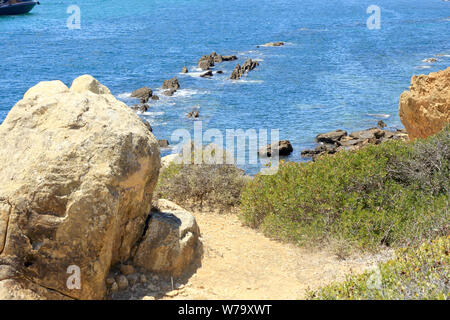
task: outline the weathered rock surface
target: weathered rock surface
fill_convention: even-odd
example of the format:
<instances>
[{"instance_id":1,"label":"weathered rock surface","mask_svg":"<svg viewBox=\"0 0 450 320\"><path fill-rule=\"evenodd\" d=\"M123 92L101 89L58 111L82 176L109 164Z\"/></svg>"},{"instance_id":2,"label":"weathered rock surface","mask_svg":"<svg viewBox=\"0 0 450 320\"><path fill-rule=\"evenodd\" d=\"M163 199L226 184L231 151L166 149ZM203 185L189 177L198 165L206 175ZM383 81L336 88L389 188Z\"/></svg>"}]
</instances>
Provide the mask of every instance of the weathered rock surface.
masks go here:
<instances>
[{"instance_id":1,"label":"weathered rock surface","mask_svg":"<svg viewBox=\"0 0 450 320\"><path fill-rule=\"evenodd\" d=\"M60 81L42 82L30 89L12 109L0 127L0 244L0 299L53 299L57 298L102 299L106 289L105 280L111 265L129 259L133 248L143 233L160 167L159 147L153 135L135 113L123 103L115 99L103 85L89 75L75 79L70 89ZM68 289L68 266L79 266L81 285L80 289Z\"/></svg>"},{"instance_id":2,"label":"weathered rock surface","mask_svg":"<svg viewBox=\"0 0 450 320\"><path fill-rule=\"evenodd\" d=\"M163 83L162 89L174 90L175 91L179 89L180 87L179 81L178 81L177 77L174 77L174 78L167 80L166 79Z\"/></svg>"},{"instance_id":3,"label":"weathered rock surface","mask_svg":"<svg viewBox=\"0 0 450 320\"><path fill-rule=\"evenodd\" d=\"M251 60L253 59L248 59L242 66L239 64L237 64L231 75L230 79L235 80L239 80L244 74L248 74L248 73L256 68L260 64L256 61Z\"/></svg>"},{"instance_id":4,"label":"weathered rock surface","mask_svg":"<svg viewBox=\"0 0 450 320\"><path fill-rule=\"evenodd\" d=\"M148 224L148 228L144 237L137 250L134 260L135 265L144 268L149 271L160 273L177 277L184 273L198 256L201 245L199 238L200 232L195 219L192 214L174 203L167 200L160 199L156 202Z\"/></svg>"},{"instance_id":5,"label":"weathered rock surface","mask_svg":"<svg viewBox=\"0 0 450 320\"><path fill-rule=\"evenodd\" d=\"M185 65L182 69L181 73L188 73L189 72L187 67Z\"/></svg>"},{"instance_id":6,"label":"weathered rock surface","mask_svg":"<svg viewBox=\"0 0 450 320\"><path fill-rule=\"evenodd\" d=\"M293 152L293 148L291 144L288 140L282 140L274 143L261 148L258 152L259 155L265 157L263 156L271 157L276 149L277 150L278 150L279 155L282 156L286 156L292 153Z\"/></svg>"},{"instance_id":7,"label":"weathered rock surface","mask_svg":"<svg viewBox=\"0 0 450 320\"><path fill-rule=\"evenodd\" d=\"M320 143L329 143L333 144L338 142L342 137L347 136L347 132L343 130L338 130L330 132L321 134L320 134L316 136L316 141Z\"/></svg>"},{"instance_id":8,"label":"weathered rock surface","mask_svg":"<svg viewBox=\"0 0 450 320\"><path fill-rule=\"evenodd\" d=\"M412 76L410 90L403 92L400 98L399 109L399 113L401 120L409 135L410 139L421 138L425 138L438 132L446 125L450 122L450 67L445 70L424 75Z\"/></svg>"},{"instance_id":9,"label":"weathered rock surface","mask_svg":"<svg viewBox=\"0 0 450 320\"><path fill-rule=\"evenodd\" d=\"M147 87L143 87L135 91L131 94L131 97L137 98L141 100L139 101L143 104L147 103L150 99L152 97L153 93L152 89L151 89Z\"/></svg>"},{"instance_id":10,"label":"weathered rock surface","mask_svg":"<svg viewBox=\"0 0 450 320\"><path fill-rule=\"evenodd\" d=\"M214 66L214 56L210 55L205 55L201 57L198 62L198 68L202 69L203 70L208 70L212 67Z\"/></svg>"}]
</instances>

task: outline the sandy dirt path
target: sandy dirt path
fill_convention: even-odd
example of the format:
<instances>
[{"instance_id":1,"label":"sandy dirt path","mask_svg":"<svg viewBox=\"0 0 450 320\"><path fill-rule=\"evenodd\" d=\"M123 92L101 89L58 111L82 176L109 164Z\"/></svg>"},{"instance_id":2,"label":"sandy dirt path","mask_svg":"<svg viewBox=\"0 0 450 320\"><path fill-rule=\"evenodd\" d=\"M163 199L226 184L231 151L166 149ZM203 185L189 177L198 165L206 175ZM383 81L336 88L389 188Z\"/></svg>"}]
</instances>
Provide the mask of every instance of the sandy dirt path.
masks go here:
<instances>
[{"instance_id":1,"label":"sandy dirt path","mask_svg":"<svg viewBox=\"0 0 450 320\"><path fill-rule=\"evenodd\" d=\"M162 299L258 299L301 299L305 297L305 290L309 288L314 289L334 281L344 280L346 275L353 273L358 273L375 266L377 262L387 259L390 253L385 253L374 256L355 257L341 260L328 251L313 251L281 243L267 238L259 232L243 226L235 215L225 215L196 213L196 218L201 230L204 249L204 255L201 266L179 289L171 292Z\"/></svg>"}]
</instances>

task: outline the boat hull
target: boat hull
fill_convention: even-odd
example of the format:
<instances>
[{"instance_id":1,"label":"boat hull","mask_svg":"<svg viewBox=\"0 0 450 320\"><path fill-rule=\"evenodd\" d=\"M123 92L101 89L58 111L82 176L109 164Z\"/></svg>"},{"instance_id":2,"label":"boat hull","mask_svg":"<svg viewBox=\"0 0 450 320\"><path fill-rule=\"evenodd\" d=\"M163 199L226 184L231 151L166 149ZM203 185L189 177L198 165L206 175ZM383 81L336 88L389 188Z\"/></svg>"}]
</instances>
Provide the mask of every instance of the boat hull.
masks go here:
<instances>
[{"instance_id":1,"label":"boat hull","mask_svg":"<svg viewBox=\"0 0 450 320\"><path fill-rule=\"evenodd\" d=\"M34 7L37 3L33 1L28 1L30 2L18 3L11 5L1 6L0 9L0 16L3 15L17 15L29 13Z\"/></svg>"}]
</instances>

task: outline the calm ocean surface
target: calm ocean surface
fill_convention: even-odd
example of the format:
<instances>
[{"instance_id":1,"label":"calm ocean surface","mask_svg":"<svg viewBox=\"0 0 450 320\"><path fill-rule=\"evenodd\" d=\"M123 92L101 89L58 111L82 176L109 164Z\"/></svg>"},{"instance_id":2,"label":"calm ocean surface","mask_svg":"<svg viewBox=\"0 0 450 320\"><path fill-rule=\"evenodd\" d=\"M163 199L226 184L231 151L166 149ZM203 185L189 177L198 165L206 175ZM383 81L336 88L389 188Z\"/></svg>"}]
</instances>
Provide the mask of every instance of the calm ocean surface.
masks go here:
<instances>
[{"instance_id":1,"label":"calm ocean surface","mask_svg":"<svg viewBox=\"0 0 450 320\"><path fill-rule=\"evenodd\" d=\"M78 75L91 74L108 87L116 96L130 105L137 102L129 98L129 93L143 86L149 86L158 92L163 80L178 76L182 89L173 97L161 97L160 101L151 103L151 111L143 115L151 124L158 139L169 139L173 131L180 128L193 129L193 121L187 119L185 114L195 106L200 106L203 129L216 128L225 133L225 129L280 128L280 139L290 139L295 149L289 160L300 161L300 150L314 146L314 137L319 133L339 128L351 131L375 126L381 118L392 128L402 128L397 111L399 96L408 86L412 75L440 70L450 66L450 3L439 0L231 0L226 1L204 0L84 0L42 1L28 16L0 17L0 123L28 88L41 81L59 79L69 85ZM194 71L198 58L213 51L225 55L238 54L239 61L217 64L216 69L226 72L211 79L198 78L199 73L184 75L178 74L184 65ZM240 82L227 80L236 63L248 58L257 59L261 65ZM381 30L368 30L366 9L374 3L381 8ZM74 4L81 8L81 30L69 30L66 25L68 7ZM270 41L285 41L287 46L276 48L256 47ZM433 56L439 60L431 65L422 61ZM257 168L247 166L249 173ZM163 154L172 152L164 149Z\"/></svg>"}]
</instances>

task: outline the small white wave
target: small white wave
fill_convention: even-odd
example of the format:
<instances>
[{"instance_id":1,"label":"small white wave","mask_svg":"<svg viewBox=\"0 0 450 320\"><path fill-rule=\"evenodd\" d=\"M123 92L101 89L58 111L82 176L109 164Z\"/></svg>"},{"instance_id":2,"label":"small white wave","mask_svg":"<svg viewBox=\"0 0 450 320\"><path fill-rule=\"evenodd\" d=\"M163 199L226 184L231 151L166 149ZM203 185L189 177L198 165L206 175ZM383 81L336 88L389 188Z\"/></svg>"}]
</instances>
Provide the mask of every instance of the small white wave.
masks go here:
<instances>
[{"instance_id":1,"label":"small white wave","mask_svg":"<svg viewBox=\"0 0 450 320\"><path fill-rule=\"evenodd\" d=\"M209 93L208 91L204 91L193 89L181 89L177 91L176 91L174 95L176 97L189 97L200 94L205 94Z\"/></svg>"},{"instance_id":2,"label":"small white wave","mask_svg":"<svg viewBox=\"0 0 450 320\"><path fill-rule=\"evenodd\" d=\"M389 114L368 114L368 116L372 116L373 117L386 119L392 116Z\"/></svg>"},{"instance_id":3,"label":"small white wave","mask_svg":"<svg viewBox=\"0 0 450 320\"><path fill-rule=\"evenodd\" d=\"M143 113L141 113L145 116L160 116L165 114L166 113L161 111L157 112L147 111Z\"/></svg>"},{"instance_id":4,"label":"small white wave","mask_svg":"<svg viewBox=\"0 0 450 320\"><path fill-rule=\"evenodd\" d=\"M441 57L450 58L450 54L436 54L436 56Z\"/></svg>"},{"instance_id":5,"label":"small white wave","mask_svg":"<svg viewBox=\"0 0 450 320\"><path fill-rule=\"evenodd\" d=\"M131 98L131 94L133 93L130 92L125 92L127 93L122 93L117 95L117 98L123 99L127 99Z\"/></svg>"},{"instance_id":6,"label":"small white wave","mask_svg":"<svg viewBox=\"0 0 450 320\"><path fill-rule=\"evenodd\" d=\"M422 65L424 66L417 66L416 69L429 69L432 67L430 66Z\"/></svg>"},{"instance_id":7,"label":"small white wave","mask_svg":"<svg viewBox=\"0 0 450 320\"><path fill-rule=\"evenodd\" d=\"M239 80L231 80L232 83L241 84L260 84L265 82L262 80L253 80L241 79Z\"/></svg>"}]
</instances>

